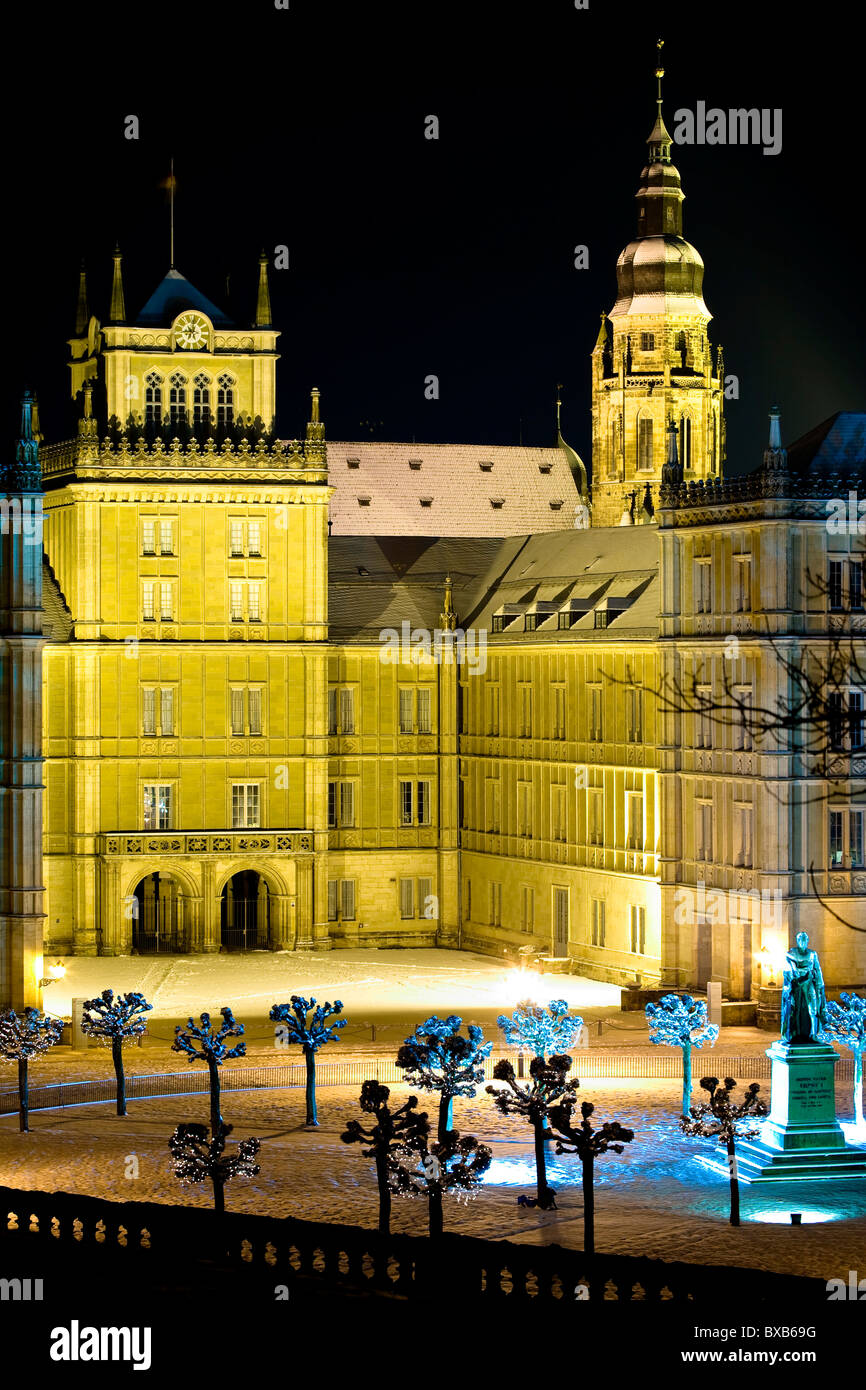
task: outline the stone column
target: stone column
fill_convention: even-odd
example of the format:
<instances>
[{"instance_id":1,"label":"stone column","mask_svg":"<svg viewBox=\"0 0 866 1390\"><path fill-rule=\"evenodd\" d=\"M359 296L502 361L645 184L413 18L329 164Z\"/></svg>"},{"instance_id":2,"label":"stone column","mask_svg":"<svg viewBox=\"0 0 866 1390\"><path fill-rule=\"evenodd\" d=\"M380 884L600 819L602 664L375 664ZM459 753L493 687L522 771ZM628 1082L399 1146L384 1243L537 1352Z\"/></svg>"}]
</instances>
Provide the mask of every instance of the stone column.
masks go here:
<instances>
[{"instance_id":1,"label":"stone column","mask_svg":"<svg viewBox=\"0 0 866 1390\"><path fill-rule=\"evenodd\" d=\"M312 858L297 859L297 889L296 896L297 906L296 915L297 925L296 950L310 950L314 948L313 894L314 862Z\"/></svg>"},{"instance_id":2,"label":"stone column","mask_svg":"<svg viewBox=\"0 0 866 1390\"><path fill-rule=\"evenodd\" d=\"M202 899L203 913L201 942L197 949L204 953L218 952L220 948L220 900L215 890L215 874L214 865L206 860L202 862Z\"/></svg>"}]
</instances>

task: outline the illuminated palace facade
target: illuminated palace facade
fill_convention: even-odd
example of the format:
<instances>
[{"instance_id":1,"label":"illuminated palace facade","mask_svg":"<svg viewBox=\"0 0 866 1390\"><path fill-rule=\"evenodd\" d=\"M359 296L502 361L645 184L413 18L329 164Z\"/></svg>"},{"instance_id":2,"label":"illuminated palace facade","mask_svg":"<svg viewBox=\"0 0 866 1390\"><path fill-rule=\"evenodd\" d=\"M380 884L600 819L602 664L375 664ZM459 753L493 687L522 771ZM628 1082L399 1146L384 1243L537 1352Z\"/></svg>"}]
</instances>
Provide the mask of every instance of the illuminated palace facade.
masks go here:
<instances>
[{"instance_id":1,"label":"illuminated palace facade","mask_svg":"<svg viewBox=\"0 0 866 1390\"><path fill-rule=\"evenodd\" d=\"M282 442L274 432L276 341L263 258L254 325L239 328L173 268L141 311L128 321L118 254L107 321L90 316L83 276L69 366L79 420L75 439L46 447L27 400L17 452L0 473L3 514L1 595L0 1002L38 1002L43 955L433 946L498 953L526 945L596 979L696 988L717 977L730 999L750 999L795 930L807 929L832 987L866 976L866 937L835 918L866 926L862 747L840 749L830 799L796 752L659 700L661 688L734 689L761 708L785 692L780 650L807 659L837 635L863 633L861 539L827 524L827 502L864 486L866 416L838 415L785 451L776 414L762 463L746 476L724 482L723 365L709 345L701 256L682 237L682 194L660 107L638 196L638 232L617 263L618 295L592 352L592 480L572 449L456 449L440 490L441 446L363 445L327 444L315 390L304 441ZM809 590L814 574L829 576L826 593Z\"/></svg>"}]
</instances>

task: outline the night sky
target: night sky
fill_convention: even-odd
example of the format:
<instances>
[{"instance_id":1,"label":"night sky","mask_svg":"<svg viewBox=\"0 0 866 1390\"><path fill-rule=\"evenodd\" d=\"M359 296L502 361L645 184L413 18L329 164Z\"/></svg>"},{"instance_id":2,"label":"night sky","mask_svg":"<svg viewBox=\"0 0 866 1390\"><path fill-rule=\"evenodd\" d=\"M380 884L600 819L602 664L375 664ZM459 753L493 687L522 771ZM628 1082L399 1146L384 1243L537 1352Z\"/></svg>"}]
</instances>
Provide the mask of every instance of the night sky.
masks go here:
<instances>
[{"instance_id":1,"label":"night sky","mask_svg":"<svg viewBox=\"0 0 866 1390\"><path fill-rule=\"evenodd\" d=\"M601 311L614 303L616 257L634 232L634 197L654 116L655 38L665 36L665 113L670 130L677 107L781 107L783 151L775 158L752 146L674 146L686 196L684 230L703 256L711 339L725 347L726 370L739 376L740 400L728 404L728 472L744 472L761 460L769 404L779 401L786 443L837 410L864 408L862 248L862 87L851 11L834 2L802 13L778 3L707 6L703 20L681 4L644 5L542 0L532 4L335 4L328 0L293 0L287 13L262 0L224 7L155 2L146 6L28 7L11 75L14 116L7 124L7 269L15 349L6 419L14 437L14 402L25 384L38 391L47 441L73 433L64 344L73 327L79 259L88 264L92 312L107 316L113 244L122 245L129 322L169 268L168 196L159 186L174 155L177 175L176 264L180 271L242 324L253 318L258 251L288 244L291 269L270 275L278 345L278 428L284 438L302 434L310 385L321 387L327 435L336 438L553 444L555 383L563 382L563 433L588 462L590 359ZM434 112L441 122L438 142L424 139L424 117ZM589 246L590 269L573 269L574 245ZM439 376L441 399L424 400L424 377ZM140 140L123 139L127 114L140 117Z\"/></svg>"}]
</instances>

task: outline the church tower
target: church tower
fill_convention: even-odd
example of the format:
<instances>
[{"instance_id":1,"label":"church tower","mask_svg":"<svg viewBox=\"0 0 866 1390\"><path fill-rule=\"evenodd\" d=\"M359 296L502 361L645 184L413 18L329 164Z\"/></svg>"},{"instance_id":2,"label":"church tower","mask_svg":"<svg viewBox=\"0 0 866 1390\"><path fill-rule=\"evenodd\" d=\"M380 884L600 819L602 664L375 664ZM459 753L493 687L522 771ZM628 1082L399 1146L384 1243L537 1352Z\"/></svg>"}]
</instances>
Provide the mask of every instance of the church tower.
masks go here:
<instances>
[{"instance_id":1,"label":"church tower","mask_svg":"<svg viewBox=\"0 0 866 1390\"><path fill-rule=\"evenodd\" d=\"M723 371L721 347L713 363L707 329L711 317L702 296L703 262L697 250L683 238L681 175L671 161L672 139L663 121L661 86L664 69L658 66L657 115L648 143L649 153L637 194L637 234L617 259L617 301L603 318L592 356L592 519L594 527L652 522L669 447L668 436L672 421L677 433L677 456L686 482L720 476L724 462Z\"/></svg>"}]
</instances>

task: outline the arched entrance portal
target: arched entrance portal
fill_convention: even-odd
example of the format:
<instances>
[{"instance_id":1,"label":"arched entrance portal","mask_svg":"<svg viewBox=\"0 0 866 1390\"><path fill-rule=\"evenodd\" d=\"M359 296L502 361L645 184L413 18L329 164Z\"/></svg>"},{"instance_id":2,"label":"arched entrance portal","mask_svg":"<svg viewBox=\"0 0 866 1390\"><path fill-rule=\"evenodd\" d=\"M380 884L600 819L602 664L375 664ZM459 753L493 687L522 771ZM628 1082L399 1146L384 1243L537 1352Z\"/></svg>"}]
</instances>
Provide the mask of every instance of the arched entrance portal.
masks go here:
<instances>
[{"instance_id":1,"label":"arched entrance portal","mask_svg":"<svg viewBox=\"0 0 866 1390\"><path fill-rule=\"evenodd\" d=\"M226 883L221 893L221 948L227 951L245 951L269 948L271 936L271 900L267 884L261 875L252 869L235 873Z\"/></svg>"},{"instance_id":2,"label":"arched entrance portal","mask_svg":"<svg viewBox=\"0 0 866 1390\"><path fill-rule=\"evenodd\" d=\"M184 899L180 884L170 875L153 872L140 881L134 892L135 905L133 909L132 938L132 951L142 954L164 953L169 954L184 953L188 949L183 908Z\"/></svg>"}]
</instances>

